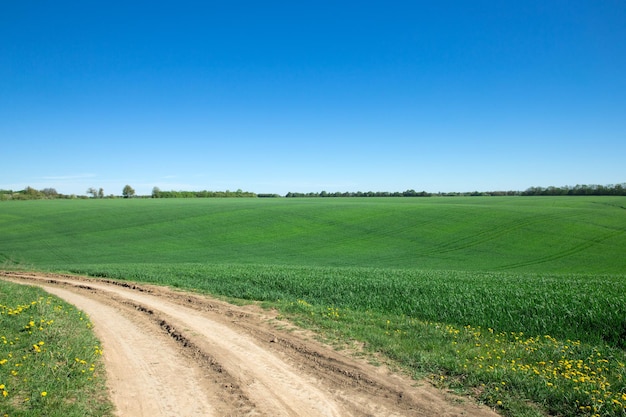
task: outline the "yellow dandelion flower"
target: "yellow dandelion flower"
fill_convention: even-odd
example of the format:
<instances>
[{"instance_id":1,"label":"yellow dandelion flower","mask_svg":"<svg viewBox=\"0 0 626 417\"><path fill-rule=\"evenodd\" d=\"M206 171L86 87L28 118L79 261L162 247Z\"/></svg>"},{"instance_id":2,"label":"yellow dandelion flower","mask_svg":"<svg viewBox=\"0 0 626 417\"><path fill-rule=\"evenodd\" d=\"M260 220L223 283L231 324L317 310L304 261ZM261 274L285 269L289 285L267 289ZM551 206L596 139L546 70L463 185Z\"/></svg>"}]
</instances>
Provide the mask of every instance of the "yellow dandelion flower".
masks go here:
<instances>
[{"instance_id":1,"label":"yellow dandelion flower","mask_svg":"<svg viewBox=\"0 0 626 417\"><path fill-rule=\"evenodd\" d=\"M44 397L48 396L47 395L47 393L48 392L45 391L41 392L41 396Z\"/></svg>"}]
</instances>

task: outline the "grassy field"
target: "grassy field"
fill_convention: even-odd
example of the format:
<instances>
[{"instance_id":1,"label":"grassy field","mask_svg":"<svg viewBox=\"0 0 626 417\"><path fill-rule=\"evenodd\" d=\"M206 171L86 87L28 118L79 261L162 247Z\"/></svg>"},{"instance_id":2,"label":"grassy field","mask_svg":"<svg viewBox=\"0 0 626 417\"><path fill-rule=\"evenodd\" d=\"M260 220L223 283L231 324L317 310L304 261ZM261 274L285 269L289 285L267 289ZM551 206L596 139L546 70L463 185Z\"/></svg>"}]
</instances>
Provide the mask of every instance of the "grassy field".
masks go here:
<instances>
[{"instance_id":1,"label":"grassy field","mask_svg":"<svg viewBox=\"0 0 626 417\"><path fill-rule=\"evenodd\" d=\"M344 266L475 271L503 271L610 274L626 272L626 261L622 250L626 245L624 197L574 198L561 197L458 198L243 199L114 200L40 201L6 202L0 206L0 259L53 267L69 265L107 263L203 263L314 266Z\"/></svg>"},{"instance_id":2,"label":"grassy field","mask_svg":"<svg viewBox=\"0 0 626 417\"><path fill-rule=\"evenodd\" d=\"M359 340L418 375L429 375L435 382L469 391L507 416L541 415L542 410L563 415L624 415L626 407L626 197L457 197L453 198L385 198L120 200L40 201L7 202L0 204L0 263L5 267L64 271L163 284L242 299L258 300L279 308L286 315L339 340Z\"/></svg>"}]
</instances>

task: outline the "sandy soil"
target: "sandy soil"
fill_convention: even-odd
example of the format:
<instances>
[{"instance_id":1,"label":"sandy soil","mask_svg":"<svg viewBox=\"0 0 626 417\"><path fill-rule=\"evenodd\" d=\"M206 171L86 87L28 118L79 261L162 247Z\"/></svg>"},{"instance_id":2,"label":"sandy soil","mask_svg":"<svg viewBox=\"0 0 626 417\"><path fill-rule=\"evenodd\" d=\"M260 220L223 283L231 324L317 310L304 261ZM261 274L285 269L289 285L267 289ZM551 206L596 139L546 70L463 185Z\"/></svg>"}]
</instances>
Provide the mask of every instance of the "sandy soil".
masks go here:
<instances>
[{"instance_id":1,"label":"sandy soil","mask_svg":"<svg viewBox=\"0 0 626 417\"><path fill-rule=\"evenodd\" d=\"M418 382L334 350L316 341L310 333L281 322L272 313L253 306L239 307L200 295L175 291L162 287L57 275L2 272L0 278L38 286L78 307L90 316L95 331L102 343L110 393L119 416L312 416L497 416L493 411L435 388L425 381Z\"/></svg>"}]
</instances>

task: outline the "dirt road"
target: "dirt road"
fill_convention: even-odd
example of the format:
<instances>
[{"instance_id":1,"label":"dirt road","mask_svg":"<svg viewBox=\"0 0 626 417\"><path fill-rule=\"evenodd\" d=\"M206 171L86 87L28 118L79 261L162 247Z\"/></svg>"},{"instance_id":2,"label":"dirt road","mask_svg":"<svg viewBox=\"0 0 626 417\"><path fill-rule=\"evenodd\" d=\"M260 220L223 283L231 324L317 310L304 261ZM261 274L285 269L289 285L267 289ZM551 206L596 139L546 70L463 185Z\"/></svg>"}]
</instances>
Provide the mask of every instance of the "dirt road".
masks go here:
<instances>
[{"instance_id":1,"label":"dirt road","mask_svg":"<svg viewBox=\"0 0 626 417\"><path fill-rule=\"evenodd\" d=\"M306 332L280 322L269 312L253 306L238 307L204 296L153 286L67 276L2 272L0 278L40 287L78 307L89 315L97 335L102 342L110 392L119 416L273 416L497 416L491 410L474 405L470 400L459 401L424 382L417 382L337 352L317 342Z\"/></svg>"}]
</instances>

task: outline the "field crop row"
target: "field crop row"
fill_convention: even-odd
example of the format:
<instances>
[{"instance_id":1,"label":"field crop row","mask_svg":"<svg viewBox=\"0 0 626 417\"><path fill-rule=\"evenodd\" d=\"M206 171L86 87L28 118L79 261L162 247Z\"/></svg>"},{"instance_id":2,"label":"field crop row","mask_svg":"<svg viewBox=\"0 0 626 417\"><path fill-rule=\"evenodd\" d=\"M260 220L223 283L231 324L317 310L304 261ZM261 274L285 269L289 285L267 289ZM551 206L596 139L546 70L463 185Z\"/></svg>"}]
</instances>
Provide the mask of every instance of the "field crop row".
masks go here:
<instances>
[{"instance_id":1,"label":"field crop row","mask_svg":"<svg viewBox=\"0 0 626 417\"><path fill-rule=\"evenodd\" d=\"M626 281L623 276L567 275L539 275L535 274L405 270L348 267L344 268L298 267L250 265L150 264L109 264L69 268L71 273L147 282L195 290L243 299L277 302L302 300L315 305L331 306L358 311L371 311L411 317L463 326L467 325L480 326L506 332L523 332L534 335L548 334L564 339L580 340L591 343L604 343L626 349Z\"/></svg>"}]
</instances>

